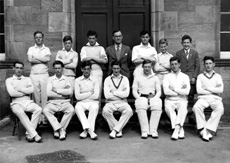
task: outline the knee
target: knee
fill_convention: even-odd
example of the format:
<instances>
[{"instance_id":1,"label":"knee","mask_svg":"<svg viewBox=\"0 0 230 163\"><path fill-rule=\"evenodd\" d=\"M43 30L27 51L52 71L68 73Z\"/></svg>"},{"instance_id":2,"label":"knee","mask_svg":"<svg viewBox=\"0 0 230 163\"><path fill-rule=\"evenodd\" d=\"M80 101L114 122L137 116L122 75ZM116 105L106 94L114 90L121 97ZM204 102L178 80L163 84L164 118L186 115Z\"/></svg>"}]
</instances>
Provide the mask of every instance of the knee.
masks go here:
<instances>
[{"instance_id":1,"label":"knee","mask_svg":"<svg viewBox=\"0 0 230 163\"><path fill-rule=\"evenodd\" d=\"M104 116L112 115L113 113L110 108L105 106L103 109L102 114Z\"/></svg>"}]
</instances>

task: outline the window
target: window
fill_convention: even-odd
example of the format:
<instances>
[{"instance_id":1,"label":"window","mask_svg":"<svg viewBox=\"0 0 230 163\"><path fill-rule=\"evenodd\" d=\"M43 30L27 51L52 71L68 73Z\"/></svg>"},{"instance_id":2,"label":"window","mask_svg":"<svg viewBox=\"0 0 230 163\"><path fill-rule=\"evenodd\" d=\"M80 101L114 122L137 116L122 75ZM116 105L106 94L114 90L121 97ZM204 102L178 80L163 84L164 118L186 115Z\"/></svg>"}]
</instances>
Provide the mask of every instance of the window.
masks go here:
<instances>
[{"instance_id":1,"label":"window","mask_svg":"<svg viewBox=\"0 0 230 163\"><path fill-rule=\"evenodd\" d=\"M4 55L5 51L5 37L4 22L4 0L0 0L0 56L3 52Z\"/></svg>"},{"instance_id":2,"label":"window","mask_svg":"<svg viewBox=\"0 0 230 163\"><path fill-rule=\"evenodd\" d=\"M225 59L230 58L230 26L230 1L228 0L221 0L220 15L221 19L220 17L220 57L221 59Z\"/></svg>"}]
</instances>

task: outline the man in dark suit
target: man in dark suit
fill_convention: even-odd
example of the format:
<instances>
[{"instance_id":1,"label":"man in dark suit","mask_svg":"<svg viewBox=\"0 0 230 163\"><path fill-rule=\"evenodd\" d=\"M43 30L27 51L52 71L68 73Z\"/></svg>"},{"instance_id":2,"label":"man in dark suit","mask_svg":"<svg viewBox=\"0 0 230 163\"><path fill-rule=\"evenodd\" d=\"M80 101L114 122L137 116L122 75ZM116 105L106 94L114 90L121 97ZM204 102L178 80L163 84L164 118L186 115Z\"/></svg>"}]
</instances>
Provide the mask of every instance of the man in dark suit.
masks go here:
<instances>
[{"instance_id":1,"label":"man in dark suit","mask_svg":"<svg viewBox=\"0 0 230 163\"><path fill-rule=\"evenodd\" d=\"M196 94L196 79L200 72L200 62L198 52L190 48L192 43L192 39L189 35L185 35L182 37L182 41L181 43L183 47L183 49L177 52L176 51L176 56L180 59L181 63L181 71L189 76L191 87L190 92L188 96L188 106L191 106L191 108L194 104L194 94ZM192 115L192 111L189 107L188 109L188 117L191 113ZM189 122L191 120L190 116L189 118Z\"/></svg>"},{"instance_id":2,"label":"man in dark suit","mask_svg":"<svg viewBox=\"0 0 230 163\"><path fill-rule=\"evenodd\" d=\"M121 31L119 30L114 30L113 33L113 37L112 37L114 41L114 45L107 47L106 52L108 59L108 75L111 75L112 71L111 67L111 63L116 60L120 62L121 64L121 74L125 76L129 79L130 79L131 75L130 70L131 64L132 66L131 57L131 51L130 47L123 44L122 43L123 36Z\"/></svg>"}]
</instances>

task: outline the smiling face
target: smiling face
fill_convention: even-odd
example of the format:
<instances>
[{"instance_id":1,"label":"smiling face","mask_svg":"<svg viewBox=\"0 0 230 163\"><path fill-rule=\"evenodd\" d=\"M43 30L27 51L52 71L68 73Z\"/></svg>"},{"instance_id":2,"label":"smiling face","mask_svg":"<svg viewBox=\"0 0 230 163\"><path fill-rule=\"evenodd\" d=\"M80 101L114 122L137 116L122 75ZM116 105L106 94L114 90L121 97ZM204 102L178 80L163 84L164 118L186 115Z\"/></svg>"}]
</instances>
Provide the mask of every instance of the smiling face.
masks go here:
<instances>
[{"instance_id":1,"label":"smiling face","mask_svg":"<svg viewBox=\"0 0 230 163\"><path fill-rule=\"evenodd\" d=\"M70 51L72 47L72 43L71 40L68 40L64 42L64 47L66 51Z\"/></svg>"},{"instance_id":2,"label":"smiling face","mask_svg":"<svg viewBox=\"0 0 230 163\"><path fill-rule=\"evenodd\" d=\"M18 77L22 76L23 71L24 67L22 64L16 63L15 67L14 68L15 75Z\"/></svg>"},{"instance_id":3,"label":"smiling face","mask_svg":"<svg viewBox=\"0 0 230 163\"><path fill-rule=\"evenodd\" d=\"M121 32L119 31L115 33L114 32L113 39L115 43L115 44L119 44L122 43L123 36Z\"/></svg>"},{"instance_id":4,"label":"smiling face","mask_svg":"<svg viewBox=\"0 0 230 163\"><path fill-rule=\"evenodd\" d=\"M185 39L184 41L183 39L182 45L186 51L187 50L190 49L191 43L189 39Z\"/></svg>"},{"instance_id":5,"label":"smiling face","mask_svg":"<svg viewBox=\"0 0 230 163\"><path fill-rule=\"evenodd\" d=\"M172 61L170 63L171 70L175 73L177 73L179 71L180 67L180 63L176 60Z\"/></svg>"},{"instance_id":6,"label":"smiling face","mask_svg":"<svg viewBox=\"0 0 230 163\"><path fill-rule=\"evenodd\" d=\"M37 46L42 46L43 44L43 39L44 39L41 33L37 33L34 37L35 42Z\"/></svg>"},{"instance_id":7,"label":"smiling face","mask_svg":"<svg viewBox=\"0 0 230 163\"><path fill-rule=\"evenodd\" d=\"M147 34L141 36L141 41L143 45L148 45L150 38L149 34L145 33Z\"/></svg>"},{"instance_id":8,"label":"smiling face","mask_svg":"<svg viewBox=\"0 0 230 163\"><path fill-rule=\"evenodd\" d=\"M93 36L88 36L88 41L91 46L94 46L96 43L97 39L95 35L91 35Z\"/></svg>"},{"instance_id":9,"label":"smiling face","mask_svg":"<svg viewBox=\"0 0 230 163\"><path fill-rule=\"evenodd\" d=\"M121 69L119 65L113 65L112 69L114 77L115 76L119 76L120 72Z\"/></svg>"},{"instance_id":10,"label":"smiling face","mask_svg":"<svg viewBox=\"0 0 230 163\"><path fill-rule=\"evenodd\" d=\"M166 53L167 51L167 47L168 47L166 43L162 43L164 44L160 44L160 50L162 53Z\"/></svg>"},{"instance_id":11,"label":"smiling face","mask_svg":"<svg viewBox=\"0 0 230 163\"><path fill-rule=\"evenodd\" d=\"M209 60L211 59L207 60L204 62L204 66L207 73L208 71L208 73L212 71L213 71L214 67L215 67L215 63L211 60Z\"/></svg>"}]
</instances>

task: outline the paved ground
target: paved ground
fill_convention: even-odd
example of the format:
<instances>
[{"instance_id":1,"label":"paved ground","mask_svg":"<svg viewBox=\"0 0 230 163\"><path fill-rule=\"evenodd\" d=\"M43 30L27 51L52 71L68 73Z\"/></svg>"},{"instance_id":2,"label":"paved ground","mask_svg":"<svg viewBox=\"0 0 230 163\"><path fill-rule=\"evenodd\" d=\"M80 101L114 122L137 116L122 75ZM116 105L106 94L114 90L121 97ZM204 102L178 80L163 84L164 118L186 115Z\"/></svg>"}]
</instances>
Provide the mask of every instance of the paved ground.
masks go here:
<instances>
[{"instance_id":1,"label":"paved ground","mask_svg":"<svg viewBox=\"0 0 230 163\"><path fill-rule=\"evenodd\" d=\"M26 163L26 156L53 152L61 150L69 150L74 151L84 156L88 162L93 163L160 163L204 163L230 163L230 127L221 127L218 131L218 136L209 142L203 142L196 134L195 127L187 125L185 128L186 134L186 138L183 140L174 141L170 140L171 132L170 126L162 124L160 126L158 139L153 139L150 137L145 140L141 139L140 136L139 126L136 124L128 124L123 132L123 138L119 138L112 140L108 137L108 128L98 128L96 131L100 139L93 141L88 138L81 140L78 136L81 131L81 127L72 125L71 126L68 131L68 138L64 141L60 141L53 138L50 127L46 127L42 128L42 135L44 139L42 143L28 143L23 136L22 141L18 141L17 136L11 136L13 127L11 123L0 131L0 163Z\"/></svg>"}]
</instances>

